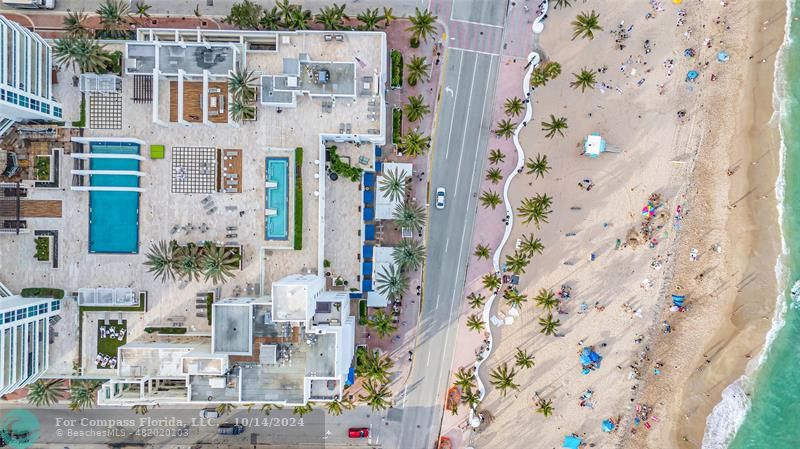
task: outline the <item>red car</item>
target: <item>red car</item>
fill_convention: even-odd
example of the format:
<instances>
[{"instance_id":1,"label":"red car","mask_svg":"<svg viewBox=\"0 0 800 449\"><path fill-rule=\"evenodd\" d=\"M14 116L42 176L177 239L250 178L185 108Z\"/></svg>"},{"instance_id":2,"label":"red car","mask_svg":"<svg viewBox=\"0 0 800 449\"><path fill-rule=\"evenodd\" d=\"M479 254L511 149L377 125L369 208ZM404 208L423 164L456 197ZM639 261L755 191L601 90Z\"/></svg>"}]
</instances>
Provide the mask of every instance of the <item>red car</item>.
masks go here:
<instances>
[{"instance_id":1,"label":"red car","mask_svg":"<svg viewBox=\"0 0 800 449\"><path fill-rule=\"evenodd\" d=\"M369 429L367 428L350 428L348 432L349 438L365 438L369 437Z\"/></svg>"}]
</instances>

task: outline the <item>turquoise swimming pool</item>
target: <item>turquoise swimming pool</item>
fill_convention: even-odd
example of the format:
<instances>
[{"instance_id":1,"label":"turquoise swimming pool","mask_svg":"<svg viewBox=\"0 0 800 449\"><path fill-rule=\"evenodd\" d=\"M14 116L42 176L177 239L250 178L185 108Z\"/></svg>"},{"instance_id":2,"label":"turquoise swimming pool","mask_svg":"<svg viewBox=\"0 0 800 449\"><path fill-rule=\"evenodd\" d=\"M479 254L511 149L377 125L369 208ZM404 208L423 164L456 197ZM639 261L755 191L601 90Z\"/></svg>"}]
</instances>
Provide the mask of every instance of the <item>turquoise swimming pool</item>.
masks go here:
<instances>
[{"instance_id":1,"label":"turquoise swimming pool","mask_svg":"<svg viewBox=\"0 0 800 449\"><path fill-rule=\"evenodd\" d=\"M115 191L90 191L89 238L89 253L121 253L136 254L139 250L139 192ZM129 171L139 171L140 162L136 159L116 158L91 158L89 169L94 170ZM90 152L102 154L123 154L140 155L139 144L127 142L90 142ZM139 177L130 175L90 175L90 186L119 187L139 187Z\"/></svg>"},{"instance_id":2,"label":"turquoise swimming pool","mask_svg":"<svg viewBox=\"0 0 800 449\"><path fill-rule=\"evenodd\" d=\"M286 240L288 237L288 167L289 163L288 158L266 158L266 184L267 182L266 194L265 234L267 240Z\"/></svg>"}]
</instances>

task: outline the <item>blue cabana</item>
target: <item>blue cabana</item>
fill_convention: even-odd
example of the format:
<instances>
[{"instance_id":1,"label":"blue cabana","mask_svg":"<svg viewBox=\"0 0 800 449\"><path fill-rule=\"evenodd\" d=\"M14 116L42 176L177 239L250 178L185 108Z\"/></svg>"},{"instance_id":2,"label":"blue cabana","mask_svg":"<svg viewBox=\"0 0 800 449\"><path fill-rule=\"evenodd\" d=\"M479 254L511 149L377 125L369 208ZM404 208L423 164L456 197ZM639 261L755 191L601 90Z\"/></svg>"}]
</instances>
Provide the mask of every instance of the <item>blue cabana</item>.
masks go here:
<instances>
[{"instance_id":1,"label":"blue cabana","mask_svg":"<svg viewBox=\"0 0 800 449\"><path fill-rule=\"evenodd\" d=\"M674 306L681 307L683 307L685 300L685 296L683 295L676 295L672 294L672 299Z\"/></svg>"},{"instance_id":2,"label":"blue cabana","mask_svg":"<svg viewBox=\"0 0 800 449\"><path fill-rule=\"evenodd\" d=\"M375 185L375 173L369 172L365 172L364 175L364 185L368 187L371 187Z\"/></svg>"},{"instance_id":3,"label":"blue cabana","mask_svg":"<svg viewBox=\"0 0 800 449\"><path fill-rule=\"evenodd\" d=\"M364 262L362 265L362 275L367 276L367 275L371 275L373 271L373 264L370 262Z\"/></svg>"},{"instance_id":4,"label":"blue cabana","mask_svg":"<svg viewBox=\"0 0 800 449\"><path fill-rule=\"evenodd\" d=\"M379 161L376 161L375 164L375 168L376 172L380 172L382 171L382 167L383 163Z\"/></svg>"},{"instance_id":5,"label":"blue cabana","mask_svg":"<svg viewBox=\"0 0 800 449\"><path fill-rule=\"evenodd\" d=\"M373 190L364 190L363 195L364 203L367 205L373 205L375 201L375 195Z\"/></svg>"},{"instance_id":6,"label":"blue cabana","mask_svg":"<svg viewBox=\"0 0 800 449\"><path fill-rule=\"evenodd\" d=\"M566 436L564 439L563 448L572 449L579 449L582 443L581 439L575 436Z\"/></svg>"},{"instance_id":7,"label":"blue cabana","mask_svg":"<svg viewBox=\"0 0 800 449\"><path fill-rule=\"evenodd\" d=\"M374 208L369 207L365 207L363 210L363 220L366 221L373 221L375 216L374 212Z\"/></svg>"},{"instance_id":8,"label":"blue cabana","mask_svg":"<svg viewBox=\"0 0 800 449\"><path fill-rule=\"evenodd\" d=\"M350 299L360 299L362 298L362 294L359 292L351 292L349 295Z\"/></svg>"},{"instance_id":9,"label":"blue cabana","mask_svg":"<svg viewBox=\"0 0 800 449\"><path fill-rule=\"evenodd\" d=\"M369 245L364 245L362 248L362 258L366 259L370 259L373 258L373 246Z\"/></svg>"},{"instance_id":10,"label":"blue cabana","mask_svg":"<svg viewBox=\"0 0 800 449\"><path fill-rule=\"evenodd\" d=\"M350 367L348 371L348 375L346 381L346 385L348 385L348 386L353 384L355 379L355 372L353 367Z\"/></svg>"},{"instance_id":11,"label":"blue cabana","mask_svg":"<svg viewBox=\"0 0 800 449\"><path fill-rule=\"evenodd\" d=\"M375 239L375 225L371 224L367 224L366 226L365 224L365 234L364 239L368 241L376 240ZM371 209L369 210L373 210L375 209Z\"/></svg>"},{"instance_id":12,"label":"blue cabana","mask_svg":"<svg viewBox=\"0 0 800 449\"><path fill-rule=\"evenodd\" d=\"M362 290L363 292L367 292L372 291L372 283L371 279L363 279L362 282Z\"/></svg>"},{"instance_id":13,"label":"blue cabana","mask_svg":"<svg viewBox=\"0 0 800 449\"><path fill-rule=\"evenodd\" d=\"M375 157L378 158L382 156L382 151L380 147L376 145L375 148Z\"/></svg>"}]
</instances>

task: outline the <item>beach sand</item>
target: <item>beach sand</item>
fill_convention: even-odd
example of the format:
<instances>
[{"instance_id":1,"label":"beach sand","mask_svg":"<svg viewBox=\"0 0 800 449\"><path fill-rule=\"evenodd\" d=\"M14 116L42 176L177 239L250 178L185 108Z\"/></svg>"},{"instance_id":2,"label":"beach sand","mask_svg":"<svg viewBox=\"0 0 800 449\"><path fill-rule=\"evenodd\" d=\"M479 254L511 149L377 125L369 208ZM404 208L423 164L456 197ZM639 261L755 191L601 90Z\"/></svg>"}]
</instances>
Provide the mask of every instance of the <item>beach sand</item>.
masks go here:
<instances>
[{"instance_id":1,"label":"beach sand","mask_svg":"<svg viewBox=\"0 0 800 449\"><path fill-rule=\"evenodd\" d=\"M755 358L770 320L775 300L774 262L779 247L774 192L778 152L776 127L766 125L771 114L773 54L782 41L784 4L776 2L717 2L683 1L686 15L678 27L678 5L662 1L664 11L655 11L647 2L628 0L611 4L591 1L551 12L539 41L543 57L561 63L563 74L533 92L534 117L520 136L527 157L545 153L553 169L542 180L526 174L513 181L510 197L515 209L523 198L544 192L554 198L553 212L540 229L516 219L512 236L502 253L512 254L517 237L533 233L545 244L544 254L535 256L520 280L521 290L530 297L513 325L492 328L498 345L482 369L481 377L488 380L490 371L505 362L512 366L517 347L536 355L535 368L517 370L518 391L510 390L506 398L491 385L480 409L492 416L492 423L465 439L474 447L506 447L524 440L538 447L559 447L565 434L576 433L598 447L675 447L685 434L692 443L685 447L699 447L706 415L718 400L720 390L742 373L748 352ZM573 298L564 303L557 337L541 335L537 322L542 313L531 300L541 288L557 290L563 283L572 286ZM657 213L656 247L640 244L615 249L618 238L623 244L642 223L641 211L652 193L660 194L664 204ZM597 9L603 29L593 40L572 40L570 23L579 12ZM585 135L598 131L610 146L622 152L593 159L579 155ZM638 403L653 405L658 419L630 439L633 410ZM577 354L580 345L591 346L603 357L601 368L583 376ZM605 73L597 73L597 87L584 93L568 86L582 67L595 71L606 66ZM565 137L546 138L540 124L552 115L569 119ZM682 314L665 312L676 285L687 297L689 310ZM537 415L534 395L553 401L554 416ZM623 30L633 27L622 51L616 48L613 32L624 19ZM611 417L623 419L619 430L612 434L601 433L601 421ZM501 300L492 310L495 316L507 315L510 307ZM591 408L578 405L585 390L592 390ZM723 64L715 59L720 49L730 52L731 60ZM674 216L679 205L685 216L678 233ZM691 84L684 79L688 70L698 70L701 76ZM577 187L587 177L594 184L591 192ZM651 376L656 361L664 362L660 376ZM674 329L668 336L661 333L664 318ZM690 248L698 248L699 261L689 262ZM696 370L706 364L703 354L709 355L713 369ZM697 52L691 59L682 54L687 47ZM650 40L652 51L645 54L643 41ZM720 253L709 249L719 243Z\"/></svg>"}]
</instances>

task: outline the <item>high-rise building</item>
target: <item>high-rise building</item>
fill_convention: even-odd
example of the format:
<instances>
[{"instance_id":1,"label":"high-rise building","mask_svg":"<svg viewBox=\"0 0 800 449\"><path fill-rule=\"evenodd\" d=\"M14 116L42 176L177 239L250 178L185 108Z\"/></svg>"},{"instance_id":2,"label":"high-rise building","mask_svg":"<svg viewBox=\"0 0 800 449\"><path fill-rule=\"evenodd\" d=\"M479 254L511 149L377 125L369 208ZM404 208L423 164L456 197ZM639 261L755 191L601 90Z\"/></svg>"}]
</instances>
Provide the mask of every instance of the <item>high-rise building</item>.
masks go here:
<instances>
[{"instance_id":1,"label":"high-rise building","mask_svg":"<svg viewBox=\"0 0 800 449\"><path fill-rule=\"evenodd\" d=\"M52 98L52 51L50 45L37 34L0 15L0 136L15 122L32 123L62 120L62 105Z\"/></svg>"},{"instance_id":2,"label":"high-rise building","mask_svg":"<svg viewBox=\"0 0 800 449\"><path fill-rule=\"evenodd\" d=\"M60 300L49 298L25 298L19 295L10 295L9 291L0 284L0 395L11 392L36 380L48 368L48 353L50 318L59 314Z\"/></svg>"}]
</instances>

